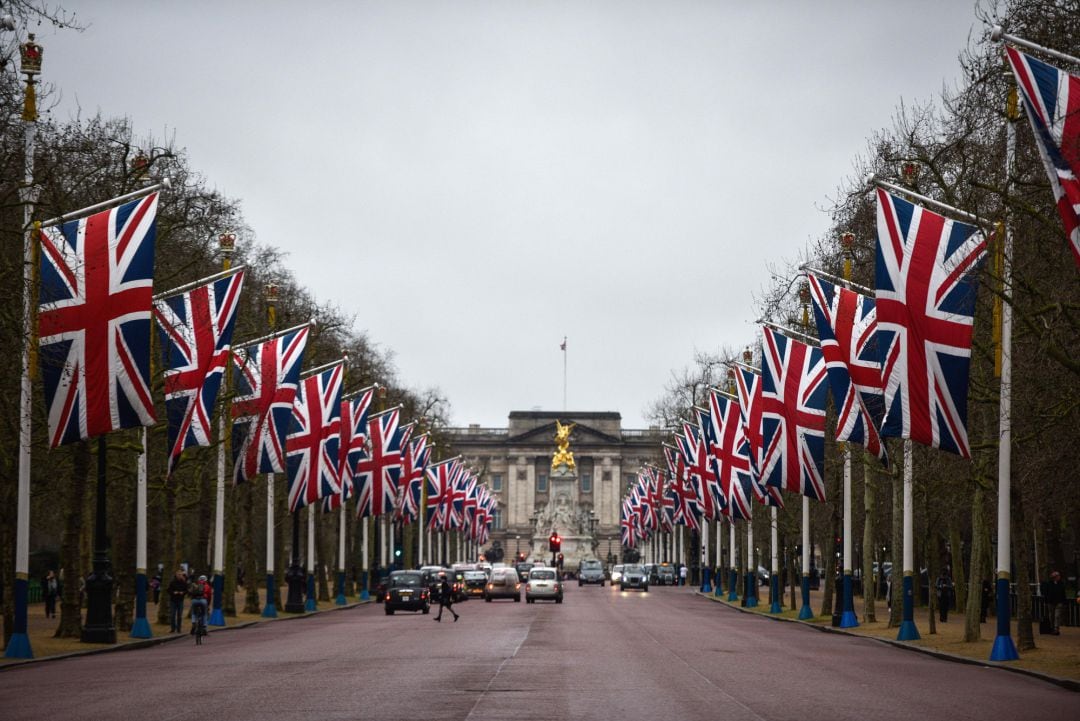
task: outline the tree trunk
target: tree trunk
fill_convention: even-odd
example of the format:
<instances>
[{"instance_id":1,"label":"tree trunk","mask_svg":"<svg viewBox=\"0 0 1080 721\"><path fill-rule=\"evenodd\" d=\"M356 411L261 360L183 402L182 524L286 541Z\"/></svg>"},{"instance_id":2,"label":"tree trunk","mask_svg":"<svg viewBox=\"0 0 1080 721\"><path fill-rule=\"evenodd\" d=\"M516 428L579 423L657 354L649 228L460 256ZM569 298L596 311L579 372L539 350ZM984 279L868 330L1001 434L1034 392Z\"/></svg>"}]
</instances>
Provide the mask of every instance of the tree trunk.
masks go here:
<instances>
[{"instance_id":1,"label":"tree trunk","mask_svg":"<svg viewBox=\"0 0 1080 721\"><path fill-rule=\"evenodd\" d=\"M1024 530L1031 527L1026 521L1021 488L1015 483L1012 488L1011 506L1012 514L1012 550L1016 573L1015 582L1016 596L1017 651L1031 650L1036 648L1032 626L1032 602L1030 585L1031 571L1031 563L1029 553L1029 536Z\"/></svg>"},{"instance_id":2,"label":"tree trunk","mask_svg":"<svg viewBox=\"0 0 1080 721\"><path fill-rule=\"evenodd\" d=\"M929 514L927 514L927 541L924 545L928 579L938 579L938 555L940 551L937 534L932 527ZM932 580L928 592L928 606L929 634L933 635L937 634L935 613L938 609L941 599L937 598L935 584Z\"/></svg>"},{"instance_id":3,"label":"tree trunk","mask_svg":"<svg viewBox=\"0 0 1080 721\"><path fill-rule=\"evenodd\" d=\"M892 493L892 525L890 559L892 563L890 581L891 587L890 610L888 628L899 627L902 620L902 611L903 593L902 589L903 525L903 482L901 474L897 473L891 477Z\"/></svg>"},{"instance_id":4,"label":"tree trunk","mask_svg":"<svg viewBox=\"0 0 1080 721\"><path fill-rule=\"evenodd\" d=\"M873 562L877 545L874 538L876 497L876 486L875 469L873 465L877 462L869 453L864 451L863 455L864 475L864 521L862 547L862 569L864 612L864 623L876 623L876 610L875 606L877 586L876 579L873 572Z\"/></svg>"},{"instance_id":5,"label":"tree trunk","mask_svg":"<svg viewBox=\"0 0 1080 721\"><path fill-rule=\"evenodd\" d=\"M318 552L315 559L315 574L317 590L317 597L319 602L327 602L331 601L328 580L328 559L332 562L335 554L330 551L330 543L336 539L337 533L332 531L324 521L332 520L337 522L337 514L325 514L320 512L316 514L315 522L316 548Z\"/></svg>"},{"instance_id":6,"label":"tree trunk","mask_svg":"<svg viewBox=\"0 0 1080 721\"><path fill-rule=\"evenodd\" d=\"M73 459L72 485L62 497L65 504L60 563L61 567L60 574L62 579L60 621L54 634L56 638L81 638L81 589L80 558L84 500L91 463L89 448L85 440L72 445Z\"/></svg>"},{"instance_id":7,"label":"tree trunk","mask_svg":"<svg viewBox=\"0 0 1080 721\"><path fill-rule=\"evenodd\" d=\"M962 542L957 522L959 518L954 514L950 515L948 533L952 564L951 565L952 578L954 578L955 608L958 613L967 607L967 601L968 585L962 549Z\"/></svg>"},{"instance_id":8,"label":"tree trunk","mask_svg":"<svg viewBox=\"0 0 1080 721\"><path fill-rule=\"evenodd\" d=\"M828 616L833 615L836 568L836 546L835 539L839 530L837 523L837 518L834 513L831 518L830 531L826 536L822 545L822 549L824 557L823 584L822 604L819 615Z\"/></svg>"},{"instance_id":9,"label":"tree trunk","mask_svg":"<svg viewBox=\"0 0 1080 721\"><path fill-rule=\"evenodd\" d=\"M117 468L118 464L112 463L110 476L116 480L109 483L110 531L112 556L115 594L114 616L116 629L120 634L130 632L133 623L135 587L134 577L136 542L136 498L133 492L138 480L132 477L129 463L123 462L124 468ZM115 458L127 458L127 454L113 448L111 455Z\"/></svg>"},{"instance_id":10,"label":"tree trunk","mask_svg":"<svg viewBox=\"0 0 1080 721\"><path fill-rule=\"evenodd\" d=\"M788 576L790 581L790 610L794 611L798 610L796 588L801 581L801 577L796 572L795 552L790 552L787 557Z\"/></svg>"},{"instance_id":11,"label":"tree trunk","mask_svg":"<svg viewBox=\"0 0 1080 721\"><path fill-rule=\"evenodd\" d=\"M983 579L987 577L988 570L985 561L989 544L988 539L986 511L983 486L977 484L972 498L972 527L971 560L968 578L968 586L972 592L966 598L964 642L972 642L981 640L981 591Z\"/></svg>"}]
</instances>

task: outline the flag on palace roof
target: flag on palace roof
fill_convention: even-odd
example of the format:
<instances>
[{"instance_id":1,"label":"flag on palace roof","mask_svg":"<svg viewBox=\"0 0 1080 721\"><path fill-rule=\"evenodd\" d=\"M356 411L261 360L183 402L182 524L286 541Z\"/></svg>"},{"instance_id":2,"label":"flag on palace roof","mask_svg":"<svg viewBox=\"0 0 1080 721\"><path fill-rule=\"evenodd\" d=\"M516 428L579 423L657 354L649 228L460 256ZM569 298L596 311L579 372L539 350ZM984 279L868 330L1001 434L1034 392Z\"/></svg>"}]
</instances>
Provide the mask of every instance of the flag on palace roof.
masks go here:
<instances>
[{"instance_id":1,"label":"flag on palace roof","mask_svg":"<svg viewBox=\"0 0 1080 721\"><path fill-rule=\"evenodd\" d=\"M39 344L51 447L101 435L123 428L154 425L155 416L149 378L151 319L158 194L154 194L80 219L40 230Z\"/></svg>"},{"instance_id":2,"label":"flag on palace roof","mask_svg":"<svg viewBox=\"0 0 1080 721\"><path fill-rule=\"evenodd\" d=\"M971 272L985 255L987 238L978 227L954 221L878 188L876 287L878 340L884 390L885 415L881 430L882 437L899 437L970 457L966 425L969 366L978 277Z\"/></svg>"},{"instance_id":3,"label":"flag on palace roof","mask_svg":"<svg viewBox=\"0 0 1080 721\"><path fill-rule=\"evenodd\" d=\"M1075 262L1080 268L1080 76L1068 73L1011 47L1006 46L1009 61L1017 80L1045 169L1049 179Z\"/></svg>"},{"instance_id":4,"label":"flag on palace roof","mask_svg":"<svg viewBox=\"0 0 1080 721\"><path fill-rule=\"evenodd\" d=\"M163 356L166 411L168 422L168 449L167 476L172 474L184 449L191 446L210 446L213 441L213 411L228 364L238 302L243 284L244 275L242 270L227 277L206 283L191 290L154 302L154 309Z\"/></svg>"},{"instance_id":5,"label":"flag on palace roof","mask_svg":"<svg viewBox=\"0 0 1080 721\"><path fill-rule=\"evenodd\" d=\"M289 511L294 512L305 506L315 504L322 499L340 496L340 456L339 452L341 423L340 413L342 384L344 375L344 361L326 370L301 379L293 408L293 418L290 431L286 438Z\"/></svg>"},{"instance_id":6,"label":"flag on palace roof","mask_svg":"<svg viewBox=\"0 0 1080 721\"><path fill-rule=\"evenodd\" d=\"M838 417L836 440L860 444L883 462L887 463L886 451L878 432L884 413L884 401L881 377L881 364L877 340L877 326L874 300L847 288L830 283L808 273L814 316Z\"/></svg>"},{"instance_id":7,"label":"flag on palace roof","mask_svg":"<svg viewBox=\"0 0 1080 721\"><path fill-rule=\"evenodd\" d=\"M259 473L280 473L285 471L285 437L292 419L292 408L295 398L309 330L307 325L234 353L234 387L232 441L235 482L250 481Z\"/></svg>"},{"instance_id":8,"label":"flag on palace roof","mask_svg":"<svg viewBox=\"0 0 1080 721\"><path fill-rule=\"evenodd\" d=\"M380 516L393 513L397 495L397 480L401 470L402 458L400 418L400 409L395 408L368 418L368 446L357 461L354 478L356 486L358 517Z\"/></svg>"},{"instance_id":9,"label":"flag on palace roof","mask_svg":"<svg viewBox=\"0 0 1080 721\"><path fill-rule=\"evenodd\" d=\"M826 368L821 351L766 327L763 331L762 360L762 478L765 484L825 502L824 469L824 438L826 395Z\"/></svg>"},{"instance_id":10,"label":"flag on palace roof","mask_svg":"<svg viewBox=\"0 0 1080 721\"><path fill-rule=\"evenodd\" d=\"M341 507L345 501L354 495L354 479L356 463L367 450L368 414L374 394L374 387L369 387L358 392L355 397L341 401L341 436L339 446L339 473L341 493L335 496L325 497L323 507L324 511L331 511Z\"/></svg>"}]
</instances>

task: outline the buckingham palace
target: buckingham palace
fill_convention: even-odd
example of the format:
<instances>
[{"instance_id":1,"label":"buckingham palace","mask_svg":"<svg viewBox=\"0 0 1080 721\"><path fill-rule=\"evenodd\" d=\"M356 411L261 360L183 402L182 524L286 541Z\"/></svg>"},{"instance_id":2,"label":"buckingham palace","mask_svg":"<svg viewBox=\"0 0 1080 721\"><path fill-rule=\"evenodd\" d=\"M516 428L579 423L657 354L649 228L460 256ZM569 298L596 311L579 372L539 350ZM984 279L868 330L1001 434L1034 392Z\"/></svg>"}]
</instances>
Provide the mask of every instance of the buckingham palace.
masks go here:
<instances>
[{"instance_id":1,"label":"buckingham palace","mask_svg":"<svg viewBox=\"0 0 1080 721\"><path fill-rule=\"evenodd\" d=\"M663 432L659 429L625 429L619 412L511 411L506 428L486 428L474 425L449 429L450 443L493 493L498 502L492 525L491 546L501 546L507 560L519 554L541 557L540 541L553 531L582 543L564 544L568 565L574 566L582 557L620 555L619 525L620 501L644 463L659 463ZM564 467L553 471L552 462L556 449L556 430L559 423L573 426L569 439L574 465L571 471Z\"/></svg>"}]
</instances>

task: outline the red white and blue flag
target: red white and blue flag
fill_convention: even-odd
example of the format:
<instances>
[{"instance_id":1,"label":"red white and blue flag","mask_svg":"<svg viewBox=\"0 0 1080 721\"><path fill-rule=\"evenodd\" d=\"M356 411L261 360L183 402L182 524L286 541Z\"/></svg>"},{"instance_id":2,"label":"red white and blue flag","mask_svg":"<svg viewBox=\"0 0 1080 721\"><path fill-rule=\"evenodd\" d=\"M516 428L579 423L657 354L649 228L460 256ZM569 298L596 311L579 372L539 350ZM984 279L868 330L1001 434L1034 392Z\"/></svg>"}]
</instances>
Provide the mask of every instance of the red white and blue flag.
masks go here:
<instances>
[{"instance_id":1,"label":"red white and blue flag","mask_svg":"<svg viewBox=\"0 0 1080 721\"><path fill-rule=\"evenodd\" d=\"M356 464L355 480L357 499L357 515L362 518L371 516L376 517L394 512L397 492L397 484L402 464L400 409L394 408L369 418L368 447L361 455Z\"/></svg>"},{"instance_id":2,"label":"red white and blue flag","mask_svg":"<svg viewBox=\"0 0 1080 721\"><path fill-rule=\"evenodd\" d=\"M42 229L39 305L39 343L51 448L125 428L154 425L155 417L149 380L151 317L158 194L154 194L87 217Z\"/></svg>"},{"instance_id":3,"label":"red white and blue flag","mask_svg":"<svg viewBox=\"0 0 1080 721\"><path fill-rule=\"evenodd\" d=\"M402 491L400 495L400 501L398 517L401 521L407 524L417 520L420 508L422 485L424 481L426 468L430 454L430 449L428 445L428 436L424 434L410 441L408 445L408 450L404 456L404 464L401 479Z\"/></svg>"},{"instance_id":4,"label":"red white and blue flag","mask_svg":"<svg viewBox=\"0 0 1080 721\"><path fill-rule=\"evenodd\" d=\"M697 501L695 491L687 477L686 462L681 450L664 444L665 457L670 468L673 469L668 488L673 505L672 514L672 525L683 525L696 530L699 526L697 518L698 514L696 506ZM680 440L680 434L675 434L676 442L685 443L685 439Z\"/></svg>"},{"instance_id":5,"label":"red white and blue flag","mask_svg":"<svg viewBox=\"0 0 1080 721\"><path fill-rule=\"evenodd\" d=\"M234 388L232 441L235 482L249 481L259 473L280 473L285 471L285 437L292 419L292 410L299 382L299 378L310 327L306 325L255 345L239 350L234 355Z\"/></svg>"},{"instance_id":6,"label":"red white and blue flag","mask_svg":"<svg viewBox=\"0 0 1080 721\"><path fill-rule=\"evenodd\" d=\"M987 238L977 227L946 218L878 188L877 229L876 298L879 352L882 363L885 415L881 430L882 437L901 437L970 458L966 424L967 391L977 279L971 272L986 254Z\"/></svg>"},{"instance_id":7,"label":"red white and blue flag","mask_svg":"<svg viewBox=\"0 0 1080 721\"><path fill-rule=\"evenodd\" d=\"M711 442L710 453L715 472L724 501L723 511L726 516L738 520L750 517L750 500L752 491L751 468L749 452L737 404L717 391L712 389L709 397L710 413L710 423L718 430Z\"/></svg>"},{"instance_id":8,"label":"red white and blue flag","mask_svg":"<svg viewBox=\"0 0 1080 721\"><path fill-rule=\"evenodd\" d=\"M722 431L714 423L710 410L694 407L698 422L700 447L698 453L699 457L703 459L705 466L701 473L690 476L695 482L695 491L699 500L698 504L706 520L717 518L726 512L728 501L721 484L714 452Z\"/></svg>"},{"instance_id":9,"label":"red white and blue flag","mask_svg":"<svg viewBox=\"0 0 1080 721\"><path fill-rule=\"evenodd\" d=\"M779 488L767 485L762 480L760 470L762 451L762 408L760 375L747 367L738 364L733 370L738 400L739 416L747 446L747 455L750 461L750 469L751 487L754 495L760 503L766 506L784 508L782 494Z\"/></svg>"},{"instance_id":10,"label":"red white and blue flag","mask_svg":"<svg viewBox=\"0 0 1080 721\"><path fill-rule=\"evenodd\" d=\"M1008 57L1024 99L1024 103L1067 235L1076 265L1080 267L1080 172L1080 76L1070 74L1006 45Z\"/></svg>"},{"instance_id":11,"label":"red white and blue flag","mask_svg":"<svg viewBox=\"0 0 1080 721\"><path fill-rule=\"evenodd\" d=\"M374 394L374 386L358 391L355 397L341 401L341 436L339 446L339 473L341 493L324 499L323 510L329 512L339 508L354 495L354 479L356 463L367 450L368 414Z\"/></svg>"},{"instance_id":12,"label":"red white and blue flag","mask_svg":"<svg viewBox=\"0 0 1080 721\"><path fill-rule=\"evenodd\" d=\"M624 548L632 548L636 546L637 536L635 526L634 515L629 497L624 499L621 505L620 521L621 543Z\"/></svg>"},{"instance_id":13,"label":"red white and blue flag","mask_svg":"<svg viewBox=\"0 0 1080 721\"><path fill-rule=\"evenodd\" d=\"M427 518L426 525L429 530L445 530L447 523L448 505L451 492L451 485L456 474L459 459L453 458L428 466L425 472L427 480Z\"/></svg>"},{"instance_id":14,"label":"red white and blue flag","mask_svg":"<svg viewBox=\"0 0 1080 721\"><path fill-rule=\"evenodd\" d=\"M804 495L825 502L824 469L824 442L826 391L826 369L821 350L789 338L766 327L764 331L762 351L762 436L763 448L761 476L765 485Z\"/></svg>"},{"instance_id":15,"label":"red white and blue flag","mask_svg":"<svg viewBox=\"0 0 1080 721\"><path fill-rule=\"evenodd\" d=\"M861 445L883 462L887 463L886 451L878 432L884 413L884 399L881 378L881 364L877 340L877 325L874 299L808 274L815 319L838 417L835 439Z\"/></svg>"},{"instance_id":16,"label":"red white and blue flag","mask_svg":"<svg viewBox=\"0 0 1080 721\"><path fill-rule=\"evenodd\" d=\"M295 512L302 507L315 504L322 499L341 496L340 473L341 391L344 373L344 361L330 368L301 379L294 405L291 429L286 439L289 512Z\"/></svg>"},{"instance_id":17,"label":"red white and blue flag","mask_svg":"<svg viewBox=\"0 0 1080 721\"><path fill-rule=\"evenodd\" d=\"M163 353L166 412L168 423L168 454L167 475L172 474L184 449L191 446L210 446L213 441L212 416L222 381L228 365L237 309L244 277L242 270L227 277L210 282L188 291L155 302L154 309Z\"/></svg>"}]
</instances>

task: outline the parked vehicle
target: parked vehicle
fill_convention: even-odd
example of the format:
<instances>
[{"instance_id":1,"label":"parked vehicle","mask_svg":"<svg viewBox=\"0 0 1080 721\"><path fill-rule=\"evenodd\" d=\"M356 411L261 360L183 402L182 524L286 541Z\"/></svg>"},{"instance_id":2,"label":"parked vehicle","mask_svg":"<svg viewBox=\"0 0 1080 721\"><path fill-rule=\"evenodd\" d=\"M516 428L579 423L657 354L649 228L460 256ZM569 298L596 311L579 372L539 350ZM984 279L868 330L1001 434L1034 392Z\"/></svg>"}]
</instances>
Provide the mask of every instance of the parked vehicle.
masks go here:
<instances>
[{"instance_id":1,"label":"parked vehicle","mask_svg":"<svg viewBox=\"0 0 1080 721\"><path fill-rule=\"evenodd\" d=\"M387 587L383 597L384 607L386 615L392 615L398 610L420 611L424 614L428 614L430 609L430 591L424 584L424 575L419 571L393 571L387 580Z\"/></svg>"},{"instance_id":2,"label":"parked vehicle","mask_svg":"<svg viewBox=\"0 0 1080 721\"><path fill-rule=\"evenodd\" d=\"M496 598L512 598L516 602L520 602L520 592L521 584L516 571L511 568L494 568L484 592L484 601L489 602Z\"/></svg>"},{"instance_id":3,"label":"parked vehicle","mask_svg":"<svg viewBox=\"0 0 1080 721\"><path fill-rule=\"evenodd\" d=\"M553 568L543 567L545 568L532 568L526 588L526 603L533 603L538 599L553 600L560 605L563 600L563 586L557 570Z\"/></svg>"},{"instance_id":4,"label":"parked vehicle","mask_svg":"<svg viewBox=\"0 0 1080 721\"><path fill-rule=\"evenodd\" d=\"M605 579L603 565L601 561L593 559L582 561L579 571L578 578L578 585L579 587L586 583L591 584L595 583L603 587Z\"/></svg>"},{"instance_id":5,"label":"parked vehicle","mask_svg":"<svg viewBox=\"0 0 1080 721\"><path fill-rule=\"evenodd\" d=\"M644 567L639 564L625 564L620 581L620 590L624 591L630 588L640 589L644 592L648 592L649 585L648 576Z\"/></svg>"}]
</instances>

